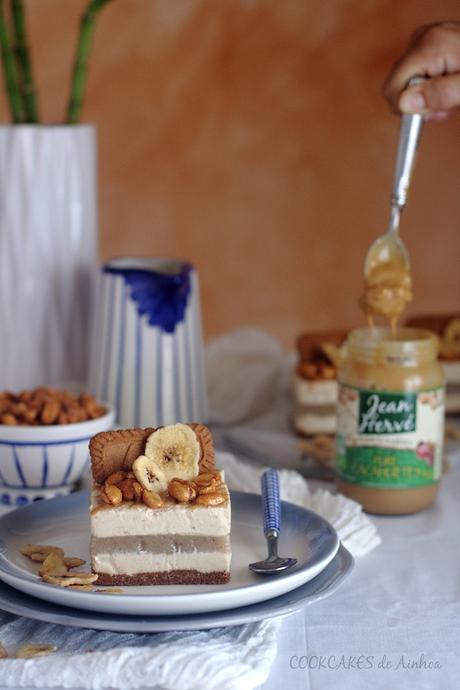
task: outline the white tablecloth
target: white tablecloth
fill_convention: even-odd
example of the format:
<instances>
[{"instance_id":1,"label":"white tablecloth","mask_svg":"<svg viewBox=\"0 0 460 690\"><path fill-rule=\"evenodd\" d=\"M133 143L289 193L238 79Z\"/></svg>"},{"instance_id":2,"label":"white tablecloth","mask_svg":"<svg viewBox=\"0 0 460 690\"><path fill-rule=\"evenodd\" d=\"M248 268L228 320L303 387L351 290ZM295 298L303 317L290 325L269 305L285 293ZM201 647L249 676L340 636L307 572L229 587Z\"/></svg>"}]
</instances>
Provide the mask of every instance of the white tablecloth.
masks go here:
<instances>
[{"instance_id":1,"label":"white tablecloth","mask_svg":"<svg viewBox=\"0 0 460 690\"><path fill-rule=\"evenodd\" d=\"M401 517L375 518L382 540L379 547L356 563L354 572L333 596L285 620L279 638L279 650L269 678L262 690L279 690L282 686L294 690L358 690L400 688L407 690L457 690L460 686L460 467L455 467L445 478L435 507L418 515Z\"/></svg>"}]
</instances>

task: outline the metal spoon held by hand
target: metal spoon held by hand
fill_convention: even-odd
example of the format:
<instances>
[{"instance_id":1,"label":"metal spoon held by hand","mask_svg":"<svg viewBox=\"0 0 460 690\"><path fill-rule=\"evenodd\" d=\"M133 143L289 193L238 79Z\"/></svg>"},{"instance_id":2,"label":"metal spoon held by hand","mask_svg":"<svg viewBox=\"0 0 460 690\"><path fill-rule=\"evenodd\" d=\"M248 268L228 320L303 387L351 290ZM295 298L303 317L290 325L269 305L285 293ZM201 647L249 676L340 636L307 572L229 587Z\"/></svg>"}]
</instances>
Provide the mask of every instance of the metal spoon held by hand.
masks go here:
<instances>
[{"instance_id":1,"label":"metal spoon held by hand","mask_svg":"<svg viewBox=\"0 0 460 690\"><path fill-rule=\"evenodd\" d=\"M264 531L268 547L268 556L265 560L249 564L249 568L253 571L260 574L275 574L283 571L291 567L297 563L296 558L283 558L278 556L278 540L280 532L281 514L278 473L274 470L270 469L265 472L261 478L262 503L263 507L263 521Z\"/></svg>"},{"instance_id":2,"label":"metal spoon held by hand","mask_svg":"<svg viewBox=\"0 0 460 690\"><path fill-rule=\"evenodd\" d=\"M409 185L424 118L423 114L406 114L402 115L391 203L391 214L389 226L387 232L375 240L366 255L364 271L367 280L379 265L391 263L398 266L408 274L410 270L410 259L406 248L399 235L399 226L401 213L406 203ZM408 83L408 88L423 82L423 77L414 77Z\"/></svg>"}]
</instances>

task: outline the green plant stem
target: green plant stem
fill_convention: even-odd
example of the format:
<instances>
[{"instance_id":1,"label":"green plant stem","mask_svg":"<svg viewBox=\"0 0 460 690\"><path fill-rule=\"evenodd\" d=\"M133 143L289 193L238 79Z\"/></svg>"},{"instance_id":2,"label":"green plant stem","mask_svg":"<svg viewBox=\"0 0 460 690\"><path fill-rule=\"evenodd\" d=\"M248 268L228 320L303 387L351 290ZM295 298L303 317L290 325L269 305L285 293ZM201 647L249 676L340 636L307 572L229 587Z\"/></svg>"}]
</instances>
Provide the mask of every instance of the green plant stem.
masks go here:
<instances>
[{"instance_id":1,"label":"green plant stem","mask_svg":"<svg viewBox=\"0 0 460 690\"><path fill-rule=\"evenodd\" d=\"M66 118L67 124L73 124L79 121L84 98L84 94L87 78L89 57L95 25L95 18L102 7L113 0L91 0L85 12L82 17L74 62L71 88Z\"/></svg>"},{"instance_id":2,"label":"green plant stem","mask_svg":"<svg viewBox=\"0 0 460 690\"><path fill-rule=\"evenodd\" d=\"M38 112L31 64L28 47L25 19L25 14L22 0L11 0L11 11L13 23L15 42L15 52L18 70L21 78L20 86L22 93L27 123L38 123Z\"/></svg>"},{"instance_id":3,"label":"green plant stem","mask_svg":"<svg viewBox=\"0 0 460 690\"><path fill-rule=\"evenodd\" d=\"M10 43L4 13L4 1L0 0L0 48L2 59L5 87L10 107L11 115L13 122L19 123L24 121L24 110L22 97L19 88L16 67L13 52Z\"/></svg>"}]
</instances>

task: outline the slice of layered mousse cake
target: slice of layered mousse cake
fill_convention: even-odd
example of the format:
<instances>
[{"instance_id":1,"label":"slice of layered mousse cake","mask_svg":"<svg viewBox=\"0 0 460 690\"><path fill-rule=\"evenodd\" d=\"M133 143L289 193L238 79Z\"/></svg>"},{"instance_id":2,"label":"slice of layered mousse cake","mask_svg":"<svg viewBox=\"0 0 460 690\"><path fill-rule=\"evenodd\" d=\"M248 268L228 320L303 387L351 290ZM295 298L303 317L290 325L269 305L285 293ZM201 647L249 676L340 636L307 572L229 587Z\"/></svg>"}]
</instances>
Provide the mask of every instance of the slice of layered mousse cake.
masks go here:
<instances>
[{"instance_id":1,"label":"slice of layered mousse cake","mask_svg":"<svg viewBox=\"0 0 460 690\"><path fill-rule=\"evenodd\" d=\"M215 455L211 433L203 424L173 424L155 429L130 429L99 433L90 440L90 452L93 481L90 510L91 534L90 545L92 569L98 576L98 585L200 584L216 584L229 582L231 551L230 543L231 513L230 497L222 472L215 468Z\"/></svg>"}]
</instances>

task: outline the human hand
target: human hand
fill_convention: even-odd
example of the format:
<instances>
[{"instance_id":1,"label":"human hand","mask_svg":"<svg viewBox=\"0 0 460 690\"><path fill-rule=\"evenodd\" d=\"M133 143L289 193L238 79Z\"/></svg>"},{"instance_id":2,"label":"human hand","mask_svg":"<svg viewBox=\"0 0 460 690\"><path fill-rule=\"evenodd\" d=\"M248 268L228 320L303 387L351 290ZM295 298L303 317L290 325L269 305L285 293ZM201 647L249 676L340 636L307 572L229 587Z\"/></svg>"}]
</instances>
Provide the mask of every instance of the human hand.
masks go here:
<instances>
[{"instance_id":1,"label":"human hand","mask_svg":"<svg viewBox=\"0 0 460 690\"><path fill-rule=\"evenodd\" d=\"M443 22L420 27L411 38L407 49L394 65L384 85L384 94L393 110L398 113L411 113L418 112L426 114L426 119L446 119L453 109L460 106L460 22ZM409 79L415 76L431 77L412 87L406 88Z\"/></svg>"}]
</instances>

